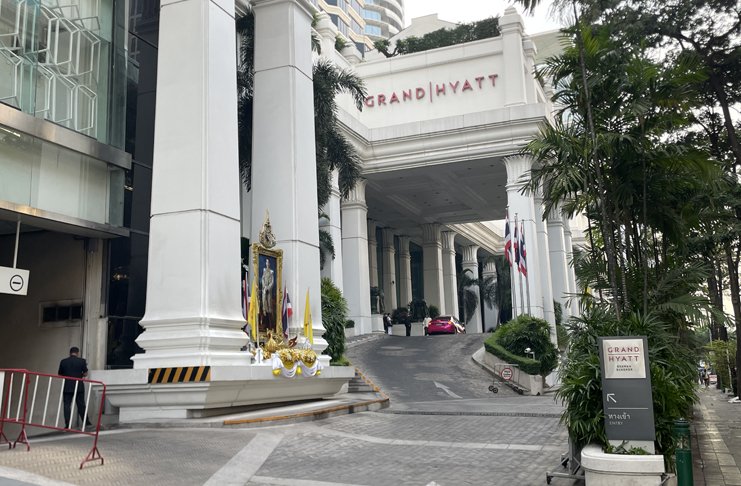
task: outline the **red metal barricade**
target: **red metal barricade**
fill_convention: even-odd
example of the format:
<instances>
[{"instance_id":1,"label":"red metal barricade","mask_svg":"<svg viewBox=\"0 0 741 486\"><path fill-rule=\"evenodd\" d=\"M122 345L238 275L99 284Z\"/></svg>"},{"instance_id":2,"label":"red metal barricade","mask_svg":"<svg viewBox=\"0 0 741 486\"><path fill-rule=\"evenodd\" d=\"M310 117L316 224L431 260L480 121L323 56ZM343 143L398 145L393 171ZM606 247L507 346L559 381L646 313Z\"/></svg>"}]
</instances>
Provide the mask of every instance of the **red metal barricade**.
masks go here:
<instances>
[{"instance_id":1,"label":"red metal barricade","mask_svg":"<svg viewBox=\"0 0 741 486\"><path fill-rule=\"evenodd\" d=\"M86 462L100 460L102 466L104 461L97 447L101 416L105 400L106 386L103 382L33 372L23 369L0 369L0 374L4 379L0 377L4 399L0 421L0 445L8 444L9 448L15 448L18 443L27 445L27 451L31 451L26 431L27 426L39 427L81 434L94 436L94 444L87 456L80 465L81 470ZM63 404L64 380L76 381L70 411L69 428L58 426ZM94 431L85 431L91 401L92 385L97 385L103 388L97 420ZM75 409L77 398L77 393L80 383L88 383L88 388L82 422L79 430L72 428L72 424L79 414ZM47 413L52 392L52 383L58 379L60 384L59 400L57 406L56 418L53 425L46 423ZM5 434L4 429L6 423L20 425L22 429L17 439L12 444ZM39 390L39 385L43 378L47 378L46 389ZM44 403L43 411L40 416L36 412L37 404ZM30 409L28 405L29 391L32 385ZM12 411L15 404L15 412Z\"/></svg>"}]
</instances>

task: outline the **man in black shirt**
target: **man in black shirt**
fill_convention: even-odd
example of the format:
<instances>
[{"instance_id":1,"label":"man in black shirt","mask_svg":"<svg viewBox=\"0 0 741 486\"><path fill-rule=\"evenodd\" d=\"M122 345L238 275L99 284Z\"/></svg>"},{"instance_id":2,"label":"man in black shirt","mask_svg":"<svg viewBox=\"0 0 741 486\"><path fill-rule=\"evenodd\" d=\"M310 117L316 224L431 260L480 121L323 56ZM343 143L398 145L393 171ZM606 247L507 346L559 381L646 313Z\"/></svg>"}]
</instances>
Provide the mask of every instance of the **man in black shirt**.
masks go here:
<instances>
[{"instance_id":1,"label":"man in black shirt","mask_svg":"<svg viewBox=\"0 0 741 486\"><path fill-rule=\"evenodd\" d=\"M77 383L77 392L75 401L77 412L81 420L85 420L85 412L84 383L73 380L65 380L63 392L64 408L65 428L69 428L70 422L71 406L75 389ZM72 347L68 358L61 360L59 368L58 375L73 378L83 378L87 376L88 369L85 360L78 357L79 351L78 347ZM85 424L90 425L89 419Z\"/></svg>"}]
</instances>

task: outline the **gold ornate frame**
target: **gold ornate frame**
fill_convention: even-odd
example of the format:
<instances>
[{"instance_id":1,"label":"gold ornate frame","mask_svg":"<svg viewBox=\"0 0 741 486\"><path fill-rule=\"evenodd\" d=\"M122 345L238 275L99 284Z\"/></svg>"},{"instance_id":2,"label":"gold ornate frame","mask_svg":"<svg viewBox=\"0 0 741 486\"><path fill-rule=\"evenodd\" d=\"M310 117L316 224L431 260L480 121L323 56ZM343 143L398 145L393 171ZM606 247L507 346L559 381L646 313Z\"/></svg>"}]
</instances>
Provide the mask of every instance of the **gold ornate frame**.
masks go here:
<instances>
[{"instance_id":1,"label":"gold ornate frame","mask_svg":"<svg viewBox=\"0 0 741 486\"><path fill-rule=\"evenodd\" d=\"M276 299L275 304L276 324L276 328L271 330L274 334L278 328L282 329L282 314L281 310L283 297L282 276L283 252L281 249L273 250L267 248L257 243L252 243L254 278L258 279L259 286L259 256L262 255L272 257L276 259ZM267 333L260 333L259 339L264 342L267 338ZM279 333L281 337L283 333Z\"/></svg>"}]
</instances>

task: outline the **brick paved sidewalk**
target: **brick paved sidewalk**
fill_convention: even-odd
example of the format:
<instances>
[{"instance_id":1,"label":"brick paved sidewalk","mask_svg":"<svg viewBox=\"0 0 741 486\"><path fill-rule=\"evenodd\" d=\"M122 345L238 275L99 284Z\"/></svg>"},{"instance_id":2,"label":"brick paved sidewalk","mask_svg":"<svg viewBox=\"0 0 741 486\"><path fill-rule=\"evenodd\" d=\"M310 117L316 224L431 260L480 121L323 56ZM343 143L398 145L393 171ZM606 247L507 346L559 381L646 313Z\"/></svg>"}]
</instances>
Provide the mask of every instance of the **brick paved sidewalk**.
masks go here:
<instances>
[{"instance_id":1,"label":"brick paved sidewalk","mask_svg":"<svg viewBox=\"0 0 741 486\"><path fill-rule=\"evenodd\" d=\"M695 486L741 486L741 473L738 468L741 463L741 403L731 404L727 402L732 395L726 395L713 388L702 388L699 393L700 401L695 407L695 419L692 425L693 441L693 469Z\"/></svg>"}]
</instances>

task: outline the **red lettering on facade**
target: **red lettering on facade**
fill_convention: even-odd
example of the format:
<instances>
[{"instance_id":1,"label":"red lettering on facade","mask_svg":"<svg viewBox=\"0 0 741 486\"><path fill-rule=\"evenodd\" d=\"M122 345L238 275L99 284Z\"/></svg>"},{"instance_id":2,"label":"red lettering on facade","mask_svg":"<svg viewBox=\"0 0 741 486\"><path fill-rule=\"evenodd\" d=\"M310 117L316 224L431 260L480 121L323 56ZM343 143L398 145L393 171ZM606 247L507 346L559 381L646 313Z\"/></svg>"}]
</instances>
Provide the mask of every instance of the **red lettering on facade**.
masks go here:
<instances>
[{"instance_id":1,"label":"red lettering on facade","mask_svg":"<svg viewBox=\"0 0 741 486\"><path fill-rule=\"evenodd\" d=\"M475 79L478 83L479 88L482 88L482 81L486 78L484 77L476 77Z\"/></svg>"},{"instance_id":2,"label":"red lettering on facade","mask_svg":"<svg viewBox=\"0 0 741 486\"><path fill-rule=\"evenodd\" d=\"M411 101L412 97L412 90L410 89L407 91L403 91L403 100L406 101L408 97Z\"/></svg>"},{"instance_id":3,"label":"red lettering on facade","mask_svg":"<svg viewBox=\"0 0 741 486\"><path fill-rule=\"evenodd\" d=\"M374 96L367 96L365 100L365 105L368 107L373 107L375 102L374 101Z\"/></svg>"},{"instance_id":4,"label":"red lettering on facade","mask_svg":"<svg viewBox=\"0 0 741 486\"><path fill-rule=\"evenodd\" d=\"M436 95L439 96L441 91L442 92L444 96L445 94L446 85L444 83L441 88L439 85L436 85Z\"/></svg>"},{"instance_id":5,"label":"red lettering on facade","mask_svg":"<svg viewBox=\"0 0 741 486\"><path fill-rule=\"evenodd\" d=\"M415 92L416 94L416 98L419 99L424 98L426 94L424 89L418 87Z\"/></svg>"},{"instance_id":6,"label":"red lettering on facade","mask_svg":"<svg viewBox=\"0 0 741 486\"><path fill-rule=\"evenodd\" d=\"M499 76L496 74L492 75L487 76L492 80L492 86L495 86L495 79Z\"/></svg>"},{"instance_id":7,"label":"red lettering on facade","mask_svg":"<svg viewBox=\"0 0 741 486\"><path fill-rule=\"evenodd\" d=\"M389 103L397 102L401 102L400 101L397 96L396 93L393 93L391 98L390 99Z\"/></svg>"},{"instance_id":8,"label":"red lettering on facade","mask_svg":"<svg viewBox=\"0 0 741 486\"><path fill-rule=\"evenodd\" d=\"M385 103L386 98L385 95L384 95L380 94L382 95L378 95L377 100L378 98L378 105L384 104L385 106L386 102Z\"/></svg>"},{"instance_id":9,"label":"red lettering on facade","mask_svg":"<svg viewBox=\"0 0 741 486\"><path fill-rule=\"evenodd\" d=\"M472 90L472 87L468 80L466 80L462 88L462 91L465 91L467 89Z\"/></svg>"},{"instance_id":10,"label":"red lettering on facade","mask_svg":"<svg viewBox=\"0 0 741 486\"><path fill-rule=\"evenodd\" d=\"M455 94L458 84L459 86L459 81L456 81L455 84L451 83L449 83L452 89Z\"/></svg>"}]
</instances>

